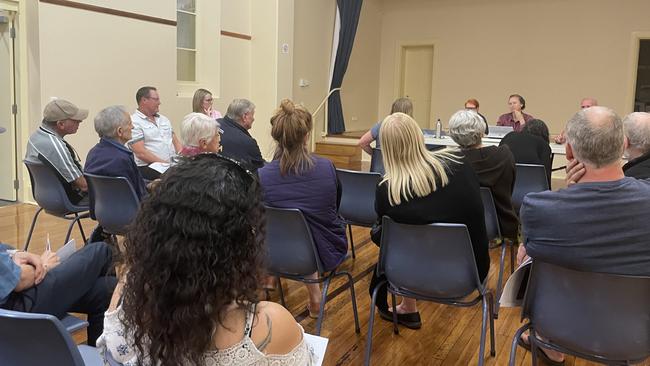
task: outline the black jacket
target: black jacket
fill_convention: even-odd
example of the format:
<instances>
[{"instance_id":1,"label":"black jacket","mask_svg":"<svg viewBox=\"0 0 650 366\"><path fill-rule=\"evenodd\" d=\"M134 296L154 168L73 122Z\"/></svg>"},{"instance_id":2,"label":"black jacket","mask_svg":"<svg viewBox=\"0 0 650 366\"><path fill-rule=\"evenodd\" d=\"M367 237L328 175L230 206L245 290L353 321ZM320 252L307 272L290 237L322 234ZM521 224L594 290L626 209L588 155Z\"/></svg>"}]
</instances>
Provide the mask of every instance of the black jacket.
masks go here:
<instances>
[{"instance_id":1,"label":"black jacket","mask_svg":"<svg viewBox=\"0 0 650 366\"><path fill-rule=\"evenodd\" d=\"M256 141L249 133L249 132L235 121L226 116L219 119L220 127L223 131L221 138L222 154L238 161L252 171L256 172L259 168L263 167L265 162L262 156L258 145Z\"/></svg>"},{"instance_id":2,"label":"black jacket","mask_svg":"<svg viewBox=\"0 0 650 366\"><path fill-rule=\"evenodd\" d=\"M639 179L646 179L650 178L650 152L629 161L623 166L623 169L625 176L631 177Z\"/></svg>"}]
</instances>

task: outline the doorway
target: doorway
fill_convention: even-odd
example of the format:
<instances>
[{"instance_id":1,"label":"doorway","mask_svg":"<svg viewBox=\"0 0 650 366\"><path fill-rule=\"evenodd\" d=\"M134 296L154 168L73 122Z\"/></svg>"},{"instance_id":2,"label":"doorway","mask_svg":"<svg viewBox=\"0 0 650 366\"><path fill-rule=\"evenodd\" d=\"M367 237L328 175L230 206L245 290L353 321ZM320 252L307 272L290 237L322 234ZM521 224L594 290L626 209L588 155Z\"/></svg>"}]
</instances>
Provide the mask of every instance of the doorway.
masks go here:
<instances>
[{"instance_id":1,"label":"doorway","mask_svg":"<svg viewBox=\"0 0 650 366\"><path fill-rule=\"evenodd\" d=\"M400 70L399 97L406 97L411 99L413 103L414 118L422 129L427 129L435 125L435 121L431 121L431 109L434 46L431 44L423 45L405 45L401 47L400 54Z\"/></svg>"},{"instance_id":2,"label":"doorway","mask_svg":"<svg viewBox=\"0 0 650 366\"><path fill-rule=\"evenodd\" d=\"M15 26L15 11L0 10L0 131L5 130L0 135L0 200L17 201L17 155L16 151L17 123L16 117L17 113L15 94Z\"/></svg>"}]
</instances>

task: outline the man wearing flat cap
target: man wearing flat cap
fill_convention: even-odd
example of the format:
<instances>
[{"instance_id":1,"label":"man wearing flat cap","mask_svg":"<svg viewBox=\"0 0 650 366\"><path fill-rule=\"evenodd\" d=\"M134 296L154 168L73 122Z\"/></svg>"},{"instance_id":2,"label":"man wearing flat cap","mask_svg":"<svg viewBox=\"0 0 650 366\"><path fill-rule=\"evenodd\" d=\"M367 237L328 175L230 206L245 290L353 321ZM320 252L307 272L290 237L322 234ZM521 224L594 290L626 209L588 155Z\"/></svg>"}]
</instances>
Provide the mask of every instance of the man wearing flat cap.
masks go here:
<instances>
[{"instance_id":1,"label":"man wearing flat cap","mask_svg":"<svg viewBox=\"0 0 650 366\"><path fill-rule=\"evenodd\" d=\"M73 147L64 140L64 136L76 133L80 124L88 115L88 110L79 108L70 102L62 99L55 99L48 103L44 108L42 125L30 136L27 147L26 161L48 165L56 171L63 184L67 194L73 204L78 204L83 200L87 200L87 184L83 174L79 158Z\"/></svg>"}]
</instances>

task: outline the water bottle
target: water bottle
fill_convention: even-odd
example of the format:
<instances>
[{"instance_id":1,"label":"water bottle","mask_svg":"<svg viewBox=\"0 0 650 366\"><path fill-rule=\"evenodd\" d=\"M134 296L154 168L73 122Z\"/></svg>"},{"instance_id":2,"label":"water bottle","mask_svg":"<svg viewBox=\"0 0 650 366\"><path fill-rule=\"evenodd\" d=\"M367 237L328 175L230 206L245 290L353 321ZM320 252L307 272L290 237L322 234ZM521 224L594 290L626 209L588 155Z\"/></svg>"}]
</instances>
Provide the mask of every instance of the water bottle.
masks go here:
<instances>
[{"instance_id":1,"label":"water bottle","mask_svg":"<svg viewBox=\"0 0 650 366\"><path fill-rule=\"evenodd\" d=\"M441 138L442 128L441 120L438 117L436 124L436 138L439 139Z\"/></svg>"}]
</instances>

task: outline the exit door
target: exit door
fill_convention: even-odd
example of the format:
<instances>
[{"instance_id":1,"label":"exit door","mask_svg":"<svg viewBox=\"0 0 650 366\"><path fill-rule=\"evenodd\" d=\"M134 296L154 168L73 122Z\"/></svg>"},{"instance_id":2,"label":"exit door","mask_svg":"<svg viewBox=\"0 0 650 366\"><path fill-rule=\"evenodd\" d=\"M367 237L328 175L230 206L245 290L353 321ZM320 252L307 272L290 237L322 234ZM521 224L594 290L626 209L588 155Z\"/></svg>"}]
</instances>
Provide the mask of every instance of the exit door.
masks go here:
<instances>
[{"instance_id":1,"label":"exit door","mask_svg":"<svg viewBox=\"0 0 650 366\"><path fill-rule=\"evenodd\" d=\"M430 128L436 124L430 120L431 116L432 81L433 71L434 49L433 45L418 45L416 46L402 46L401 50L400 75L400 97L408 97L413 103L413 108L414 118L420 127L424 129Z\"/></svg>"},{"instance_id":2,"label":"exit door","mask_svg":"<svg viewBox=\"0 0 650 366\"><path fill-rule=\"evenodd\" d=\"M17 183L16 165L17 161L16 150L16 115L17 111L15 105L15 60L14 53L15 27L14 29L15 12L7 11L0 11L0 127L0 131L4 130L4 133L0 133L0 200L16 201L17 197Z\"/></svg>"}]
</instances>

